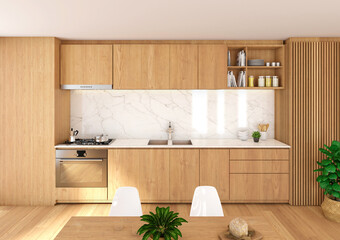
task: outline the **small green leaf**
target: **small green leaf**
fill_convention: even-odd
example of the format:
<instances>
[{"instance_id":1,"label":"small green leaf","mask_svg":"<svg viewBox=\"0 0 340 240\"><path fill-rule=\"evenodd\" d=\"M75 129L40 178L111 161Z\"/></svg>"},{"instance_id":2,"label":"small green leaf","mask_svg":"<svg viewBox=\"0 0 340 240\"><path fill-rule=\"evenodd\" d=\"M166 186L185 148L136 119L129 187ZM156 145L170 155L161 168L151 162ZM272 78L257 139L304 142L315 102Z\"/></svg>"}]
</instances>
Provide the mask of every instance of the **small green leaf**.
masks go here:
<instances>
[{"instance_id":1,"label":"small green leaf","mask_svg":"<svg viewBox=\"0 0 340 240\"><path fill-rule=\"evenodd\" d=\"M332 163L332 160L325 160L327 159L321 161L323 162L322 163L321 162L322 166L327 166Z\"/></svg>"},{"instance_id":2,"label":"small green leaf","mask_svg":"<svg viewBox=\"0 0 340 240\"><path fill-rule=\"evenodd\" d=\"M322 189L326 189L327 186L329 186L329 182L322 182L321 181L320 186Z\"/></svg>"},{"instance_id":3,"label":"small green leaf","mask_svg":"<svg viewBox=\"0 0 340 240\"><path fill-rule=\"evenodd\" d=\"M331 153L325 149L321 148L319 148L319 151L323 153L328 156L332 156L332 153Z\"/></svg>"},{"instance_id":4,"label":"small green leaf","mask_svg":"<svg viewBox=\"0 0 340 240\"><path fill-rule=\"evenodd\" d=\"M325 176L321 175L317 177L316 181L319 182L323 181L323 177Z\"/></svg>"},{"instance_id":5,"label":"small green leaf","mask_svg":"<svg viewBox=\"0 0 340 240\"><path fill-rule=\"evenodd\" d=\"M332 142L331 146L334 146L338 148L339 150L340 148L340 142L335 140L333 141Z\"/></svg>"},{"instance_id":6,"label":"small green leaf","mask_svg":"<svg viewBox=\"0 0 340 240\"><path fill-rule=\"evenodd\" d=\"M336 183L332 185L332 189L336 191L339 191L340 193L340 185Z\"/></svg>"},{"instance_id":7,"label":"small green leaf","mask_svg":"<svg viewBox=\"0 0 340 240\"><path fill-rule=\"evenodd\" d=\"M336 191L332 191L331 194L333 196L337 198L340 198L340 193Z\"/></svg>"},{"instance_id":8,"label":"small green leaf","mask_svg":"<svg viewBox=\"0 0 340 240\"><path fill-rule=\"evenodd\" d=\"M325 167L325 170L329 172L334 173L336 171L336 167L333 165L329 165Z\"/></svg>"},{"instance_id":9,"label":"small green leaf","mask_svg":"<svg viewBox=\"0 0 340 240\"><path fill-rule=\"evenodd\" d=\"M315 169L314 172L317 172L325 170L323 169L325 168L321 168L319 169Z\"/></svg>"},{"instance_id":10,"label":"small green leaf","mask_svg":"<svg viewBox=\"0 0 340 240\"><path fill-rule=\"evenodd\" d=\"M333 180L338 178L337 174L335 173L331 173L328 177L328 178Z\"/></svg>"}]
</instances>

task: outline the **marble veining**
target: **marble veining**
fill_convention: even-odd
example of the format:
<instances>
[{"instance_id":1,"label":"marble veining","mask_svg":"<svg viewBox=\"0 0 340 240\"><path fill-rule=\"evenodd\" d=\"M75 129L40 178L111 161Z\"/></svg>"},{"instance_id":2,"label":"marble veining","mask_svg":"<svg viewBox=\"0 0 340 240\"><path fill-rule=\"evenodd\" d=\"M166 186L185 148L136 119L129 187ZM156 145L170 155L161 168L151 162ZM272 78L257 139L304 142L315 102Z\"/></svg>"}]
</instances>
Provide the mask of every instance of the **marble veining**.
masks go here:
<instances>
[{"instance_id":1,"label":"marble veining","mask_svg":"<svg viewBox=\"0 0 340 240\"><path fill-rule=\"evenodd\" d=\"M79 137L91 137L101 134L107 134L112 138L139 138L162 139L167 138L166 129L170 120L173 124L174 130L174 139L203 138L215 139L224 138L237 138L237 128L246 127L251 131L257 129L258 123L269 123L268 138L274 138L274 90L254 90L250 91L244 90L239 91L227 90L71 90L71 127L79 130Z\"/></svg>"}]
</instances>

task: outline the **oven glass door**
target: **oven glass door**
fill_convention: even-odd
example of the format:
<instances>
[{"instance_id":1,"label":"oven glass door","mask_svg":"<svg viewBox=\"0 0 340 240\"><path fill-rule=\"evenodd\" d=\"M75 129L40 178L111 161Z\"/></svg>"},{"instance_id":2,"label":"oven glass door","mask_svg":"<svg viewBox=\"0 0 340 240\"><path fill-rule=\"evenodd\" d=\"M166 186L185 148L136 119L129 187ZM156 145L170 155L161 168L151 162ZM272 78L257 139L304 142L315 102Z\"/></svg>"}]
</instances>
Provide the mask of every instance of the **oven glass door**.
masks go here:
<instances>
[{"instance_id":1,"label":"oven glass door","mask_svg":"<svg viewBox=\"0 0 340 240\"><path fill-rule=\"evenodd\" d=\"M56 173L57 179L57 187L107 187L107 159L57 159Z\"/></svg>"}]
</instances>

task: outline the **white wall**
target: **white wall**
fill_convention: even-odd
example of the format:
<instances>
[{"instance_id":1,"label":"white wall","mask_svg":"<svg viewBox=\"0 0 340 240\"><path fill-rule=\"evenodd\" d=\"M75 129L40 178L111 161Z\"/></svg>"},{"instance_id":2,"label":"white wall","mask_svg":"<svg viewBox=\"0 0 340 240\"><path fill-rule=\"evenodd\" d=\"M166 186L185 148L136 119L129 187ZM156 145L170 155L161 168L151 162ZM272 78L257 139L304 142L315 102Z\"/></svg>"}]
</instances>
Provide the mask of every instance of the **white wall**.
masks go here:
<instances>
[{"instance_id":1,"label":"white wall","mask_svg":"<svg viewBox=\"0 0 340 240\"><path fill-rule=\"evenodd\" d=\"M79 137L93 137L99 134L107 134L112 138L149 138L158 139L167 137L166 129L170 120L172 122L175 130L174 139L198 138L236 138L238 127L247 127L251 130L257 129L257 123L270 123L268 138L274 138L274 90L266 90L237 91L229 90L104 90L72 90L71 95L71 127L80 130Z\"/></svg>"}]
</instances>

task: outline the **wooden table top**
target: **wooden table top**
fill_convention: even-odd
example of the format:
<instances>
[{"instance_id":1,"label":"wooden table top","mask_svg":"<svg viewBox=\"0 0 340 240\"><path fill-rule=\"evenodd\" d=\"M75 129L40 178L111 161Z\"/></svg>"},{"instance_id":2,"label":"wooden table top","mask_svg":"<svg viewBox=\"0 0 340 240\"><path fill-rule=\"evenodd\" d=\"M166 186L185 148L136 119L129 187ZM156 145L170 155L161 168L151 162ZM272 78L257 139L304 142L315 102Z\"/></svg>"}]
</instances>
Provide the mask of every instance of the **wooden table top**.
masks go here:
<instances>
[{"instance_id":1,"label":"wooden table top","mask_svg":"<svg viewBox=\"0 0 340 240\"><path fill-rule=\"evenodd\" d=\"M138 217L72 217L59 233L55 239L60 240L94 239L99 240L112 240L116 239L123 240L133 240L140 239L143 237L136 234L139 227L143 224ZM219 239L218 235L226 230L228 223L235 217L188 217L185 219L189 222L184 224L179 228L181 231L183 236L182 240L202 240ZM272 225L262 216L242 217L253 228L264 236L264 239L283 239L274 229Z\"/></svg>"}]
</instances>

